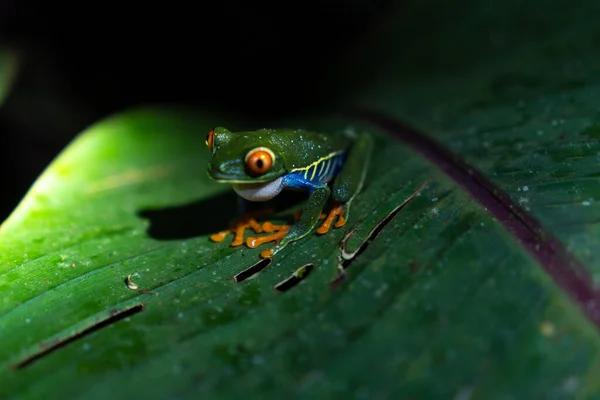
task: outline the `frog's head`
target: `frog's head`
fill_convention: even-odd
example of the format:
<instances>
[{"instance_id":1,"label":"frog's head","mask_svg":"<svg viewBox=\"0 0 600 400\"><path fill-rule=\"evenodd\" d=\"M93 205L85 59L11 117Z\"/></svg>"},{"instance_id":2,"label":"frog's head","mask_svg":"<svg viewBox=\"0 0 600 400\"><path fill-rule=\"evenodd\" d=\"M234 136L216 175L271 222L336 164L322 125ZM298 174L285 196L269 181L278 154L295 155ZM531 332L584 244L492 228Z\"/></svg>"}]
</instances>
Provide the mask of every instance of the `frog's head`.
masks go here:
<instances>
[{"instance_id":1,"label":"frog's head","mask_svg":"<svg viewBox=\"0 0 600 400\"><path fill-rule=\"evenodd\" d=\"M285 174L284 163L277 145L277 140L272 140L269 129L246 132L232 132L220 126L208 132L205 144L212 153L212 157L208 167L208 175L217 182L233 183L262 183L274 180Z\"/></svg>"},{"instance_id":2,"label":"frog's head","mask_svg":"<svg viewBox=\"0 0 600 400\"><path fill-rule=\"evenodd\" d=\"M272 131L266 129L248 132L232 132L222 127L218 127L208 132L205 144L212 153L212 157L208 167L208 175L217 182L230 183L238 194L245 199L253 201L265 201L277 195L283 188L283 177L286 173L280 138Z\"/></svg>"}]
</instances>

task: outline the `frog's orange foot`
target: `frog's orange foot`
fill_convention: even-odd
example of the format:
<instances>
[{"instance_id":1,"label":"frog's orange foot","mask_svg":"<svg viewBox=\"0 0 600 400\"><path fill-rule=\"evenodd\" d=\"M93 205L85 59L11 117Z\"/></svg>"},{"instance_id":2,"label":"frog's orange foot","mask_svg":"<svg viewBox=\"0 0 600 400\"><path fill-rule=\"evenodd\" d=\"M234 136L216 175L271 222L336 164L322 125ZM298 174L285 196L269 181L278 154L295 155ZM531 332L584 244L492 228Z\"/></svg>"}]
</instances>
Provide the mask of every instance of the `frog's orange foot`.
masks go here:
<instances>
[{"instance_id":1,"label":"frog's orange foot","mask_svg":"<svg viewBox=\"0 0 600 400\"><path fill-rule=\"evenodd\" d=\"M323 213L320 219L326 219L322 224L316 231L319 234L325 234L329 232L332 224L335 218L338 217L338 219L334 225L335 229L344 226L346 222L344 215L344 210L342 204L331 209L325 218Z\"/></svg>"},{"instance_id":2,"label":"frog's orange foot","mask_svg":"<svg viewBox=\"0 0 600 400\"><path fill-rule=\"evenodd\" d=\"M230 233L234 233L234 238L231 244L232 247L239 246L244 244L244 234L246 229L250 228L256 233L262 233L263 231L262 227L254 218L246 217L242 217L234 223L230 229L219 232L214 234L209 237L214 242L222 242Z\"/></svg>"},{"instance_id":3,"label":"frog's orange foot","mask_svg":"<svg viewBox=\"0 0 600 400\"><path fill-rule=\"evenodd\" d=\"M263 258L269 258L273 256L272 249L278 245L283 238L288 232L291 226L289 225L274 225L269 222L265 222L262 226L263 232L267 232L268 234L262 236L254 237L248 237L246 241L247 247L251 248L255 248L265 243L272 242L276 243L270 248L261 252L260 255Z\"/></svg>"}]
</instances>

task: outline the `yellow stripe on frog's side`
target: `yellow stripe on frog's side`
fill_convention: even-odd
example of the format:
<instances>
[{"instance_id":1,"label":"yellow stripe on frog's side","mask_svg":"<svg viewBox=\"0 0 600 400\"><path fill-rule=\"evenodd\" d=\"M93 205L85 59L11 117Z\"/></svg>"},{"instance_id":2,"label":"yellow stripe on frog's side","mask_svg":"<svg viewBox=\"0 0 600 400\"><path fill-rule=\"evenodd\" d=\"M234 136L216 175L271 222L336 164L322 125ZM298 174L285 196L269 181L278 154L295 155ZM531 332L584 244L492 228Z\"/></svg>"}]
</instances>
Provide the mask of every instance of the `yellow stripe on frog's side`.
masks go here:
<instances>
[{"instance_id":1,"label":"yellow stripe on frog's side","mask_svg":"<svg viewBox=\"0 0 600 400\"><path fill-rule=\"evenodd\" d=\"M321 166L321 171L318 175L321 179L326 176L330 169L333 162L333 158L343 153L343 151L337 151L320 158L306 167L296 168L291 170L290 173L298 172L302 172L304 179L312 181L317 173L318 168Z\"/></svg>"},{"instance_id":2,"label":"yellow stripe on frog's side","mask_svg":"<svg viewBox=\"0 0 600 400\"><path fill-rule=\"evenodd\" d=\"M329 159L322 163L323 169L321 172L321 176L327 176L328 172L329 173L331 166L333 163L332 159Z\"/></svg>"}]
</instances>

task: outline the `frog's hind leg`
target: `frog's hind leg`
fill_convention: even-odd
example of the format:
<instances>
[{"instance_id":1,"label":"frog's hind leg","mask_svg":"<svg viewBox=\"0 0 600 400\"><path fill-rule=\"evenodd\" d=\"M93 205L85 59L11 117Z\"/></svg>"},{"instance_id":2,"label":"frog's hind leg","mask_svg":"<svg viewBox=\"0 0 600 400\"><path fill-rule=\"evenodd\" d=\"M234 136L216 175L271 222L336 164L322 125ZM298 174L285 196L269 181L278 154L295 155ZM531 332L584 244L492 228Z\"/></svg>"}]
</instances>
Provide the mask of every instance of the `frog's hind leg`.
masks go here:
<instances>
[{"instance_id":1,"label":"frog's hind leg","mask_svg":"<svg viewBox=\"0 0 600 400\"><path fill-rule=\"evenodd\" d=\"M373 146L373 138L367 133L362 133L356 140L347 153L346 159L341 170L337 175L333 183L332 194L334 205L324 219L326 219L317 230L317 234L325 234L329 231L334 220L337 216L337 221L334 225L335 229L344 226L348 218L350 205L355 196L362 190L371 157Z\"/></svg>"}]
</instances>

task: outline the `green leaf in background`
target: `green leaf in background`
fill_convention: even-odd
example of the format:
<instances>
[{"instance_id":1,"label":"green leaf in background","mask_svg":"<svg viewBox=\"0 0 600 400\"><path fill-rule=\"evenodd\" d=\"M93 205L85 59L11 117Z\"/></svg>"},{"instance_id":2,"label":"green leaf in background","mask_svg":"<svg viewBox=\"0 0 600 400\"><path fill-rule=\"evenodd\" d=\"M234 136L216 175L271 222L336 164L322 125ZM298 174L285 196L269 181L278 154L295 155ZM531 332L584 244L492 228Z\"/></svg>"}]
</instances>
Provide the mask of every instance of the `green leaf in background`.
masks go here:
<instances>
[{"instance_id":1,"label":"green leaf in background","mask_svg":"<svg viewBox=\"0 0 600 400\"><path fill-rule=\"evenodd\" d=\"M322 130L367 130L377 137L376 155L363 193L356 199L348 225L324 237L312 236L284 250L263 270L238 283L230 278L256 263L259 251L211 243L207 237L234 216L235 198L227 188L207 180L204 133L224 119L155 108L132 111L101 122L84 132L45 172L0 230L0 393L3 398L168 398L436 398L477 399L600 398L598 312L600 298L594 282L600 272L598 240L599 217L598 58L593 39L599 34L598 24L583 24L597 7L592 1L574 8L561 0L541 15L538 4L508 2L500 8L482 0L461 8L447 4L449 18L422 36L418 17L413 24L385 23L348 66L347 80L366 63L379 68L380 80L355 97L359 105L388 114L363 113L337 119L288 122ZM419 38L413 48L392 52L402 34ZM403 128L397 118L416 126L443 145L442 149L420 133ZM467 57L483 45L491 48L485 61ZM341 257L345 255L346 278L333 285ZM427 14L428 2L414 5L410 15ZM298 284L288 288L296 270L306 272ZM232 128L245 124L227 119Z\"/></svg>"}]
</instances>

